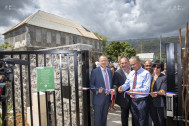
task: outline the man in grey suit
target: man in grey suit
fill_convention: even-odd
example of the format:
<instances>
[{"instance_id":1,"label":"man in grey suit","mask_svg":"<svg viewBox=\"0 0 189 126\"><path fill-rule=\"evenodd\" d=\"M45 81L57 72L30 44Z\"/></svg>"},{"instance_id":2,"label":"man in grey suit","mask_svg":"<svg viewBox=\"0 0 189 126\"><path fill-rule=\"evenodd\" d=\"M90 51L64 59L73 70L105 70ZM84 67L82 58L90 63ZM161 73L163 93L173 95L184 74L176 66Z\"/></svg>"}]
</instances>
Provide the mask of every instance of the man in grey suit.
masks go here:
<instances>
[{"instance_id":1,"label":"man in grey suit","mask_svg":"<svg viewBox=\"0 0 189 126\"><path fill-rule=\"evenodd\" d=\"M116 88L117 86L116 90L117 92L117 88L123 84L124 84L131 70L129 65L129 61L127 57L123 56L120 59L120 66L121 68L114 73L113 80L113 84ZM124 92L120 93L117 93L116 100L116 104L118 104L121 108L121 116L122 126L128 126L129 108L130 110L130 100L131 100L129 95L126 94L124 99Z\"/></svg>"},{"instance_id":2,"label":"man in grey suit","mask_svg":"<svg viewBox=\"0 0 189 126\"><path fill-rule=\"evenodd\" d=\"M107 118L108 111L110 102L111 94L111 90L113 94L116 91L113 89L111 89L113 85L112 84L112 72L111 70L107 68L108 63L108 59L107 56L103 55L99 57L99 59L100 67L97 68L92 71L90 79L90 86L93 92L93 96L94 114L94 126L106 126Z\"/></svg>"}]
</instances>

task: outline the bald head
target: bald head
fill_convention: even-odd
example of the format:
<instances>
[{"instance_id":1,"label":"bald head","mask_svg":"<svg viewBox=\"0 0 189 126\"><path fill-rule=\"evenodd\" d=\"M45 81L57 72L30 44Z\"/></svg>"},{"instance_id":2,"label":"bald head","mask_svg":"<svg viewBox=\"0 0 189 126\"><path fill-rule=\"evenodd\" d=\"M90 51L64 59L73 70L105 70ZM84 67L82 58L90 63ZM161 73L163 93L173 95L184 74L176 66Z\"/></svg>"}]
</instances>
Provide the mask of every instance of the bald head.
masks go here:
<instances>
[{"instance_id":1,"label":"bald head","mask_svg":"<svg viewBox=\"0 0 189 126\"><path fill-rule=\"evenodd\" d=\"M144 65L144 68L150 72L152 74L153 74L152 61L151 60L147 60Z\"/></svg>"},{"instance_id":2,"label":"bald head","mask_svg":"<svg viewBox=\"0 0 189 126\"><path fill-rule=\"evenodd\" d=\"M131 66L133 70L137 71L141 68L141 64L140 59L136 56L132 57L129 61L130 65Z\"/></svg>"},{"instance_id":3,"label":"bald head","mask_svg":"<svg viewBox=\"0 0 189 126\"><path fill-rule=\"evenodd\" d=\"M105 69L106 68L108 64L108 60L107 56L103 55L102 54L99 58L99 63L101 67Z\"/></svg>"}]
</instances>

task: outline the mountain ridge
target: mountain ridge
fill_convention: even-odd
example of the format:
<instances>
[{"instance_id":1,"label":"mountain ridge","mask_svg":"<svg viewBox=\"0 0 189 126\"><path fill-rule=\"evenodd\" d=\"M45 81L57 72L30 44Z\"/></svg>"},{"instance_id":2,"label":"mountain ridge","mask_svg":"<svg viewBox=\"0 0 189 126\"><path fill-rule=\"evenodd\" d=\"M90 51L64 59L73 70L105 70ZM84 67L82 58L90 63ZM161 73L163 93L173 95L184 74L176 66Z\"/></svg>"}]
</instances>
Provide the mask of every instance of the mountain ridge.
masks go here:
<instances>
[{"instance_id":1,"label":"mountain ridge","mask_svg":"<svg viewBox=\"0 0 189 126\"><path fill-rule=\"evenodd\" d=\"M156 55L154 56L159 56L160 52L160 38L145 38L141 39L136 39L120 40L123 41L127 42L132 46L130 47L135 49L137 53L153 53ZM170 37L162 37L161 40L161 49L162 55L165 55L165 44L168 43L180 43L179 38L179 36L172 36ZM184 46L185 38L186 37L182 36L182 47ZM109 41L108 45L110 43Z\"/></svg>"}]
</instances>

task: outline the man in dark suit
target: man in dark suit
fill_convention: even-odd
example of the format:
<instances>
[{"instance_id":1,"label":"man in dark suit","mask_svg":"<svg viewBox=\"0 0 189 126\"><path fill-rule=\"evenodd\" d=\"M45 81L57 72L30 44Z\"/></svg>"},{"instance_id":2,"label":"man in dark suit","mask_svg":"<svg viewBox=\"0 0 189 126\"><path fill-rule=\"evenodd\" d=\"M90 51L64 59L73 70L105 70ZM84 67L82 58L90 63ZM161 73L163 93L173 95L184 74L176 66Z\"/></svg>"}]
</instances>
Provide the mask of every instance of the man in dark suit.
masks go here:
<instances>
[{"instance_id":1,"label":"man in dark suit","mask_svg":"<svg viewBox=\"0 0 189 126\"><path fill-rule=\"evenodd\" d=\"M94 126L106 126L108 110L109 108L111 95L110 94L115 92L115 90L113 89L111 89L113 85L112 84L112 72L111 70L107 68L108 63L108 59L107 56L103 55L99 58L100 67L97 68L92 71L90 79L90 86L92 89L93 93L93 97L94 113ZM97 89L94 89L95 88Z\"/></svg>"},{"instance_id":2,"label":"man in dark suit","mask_svg":"<svg viewBox=\"0 0 189 126\"><path fill-rule=\"evenodd\" d=\"M113 80L113 84L116 88L117 86L116 90L117 92L117 88L121 86L123 84L124 84L129 74L131 69L130 70L129 62L128 58L124 56L123 55L120 59L120 66L121 68L114 73ZM121 108L121 116L122 126L128 126L129 108L130 110L130 100L131 100L129 95L126 94L124 99L124 92L120 93L117 93L116 100L116 104L118 104Z\"/></svg>"}]
</instances>

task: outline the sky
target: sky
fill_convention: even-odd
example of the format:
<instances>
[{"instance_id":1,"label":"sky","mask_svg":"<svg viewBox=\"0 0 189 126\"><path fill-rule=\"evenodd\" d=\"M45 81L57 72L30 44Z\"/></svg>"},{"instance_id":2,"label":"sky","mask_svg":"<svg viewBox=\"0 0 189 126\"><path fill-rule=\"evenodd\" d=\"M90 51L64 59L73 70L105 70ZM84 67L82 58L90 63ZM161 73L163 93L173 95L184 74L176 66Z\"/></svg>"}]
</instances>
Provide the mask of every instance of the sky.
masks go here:
<instances>
[{"instance_id":1,"label":"sky","mask_svg":"<svg viewBox=\"0 0 189 126\"><path fill-rule=\"evenodd\" d=\"M182 35L185 35L186 22L189 21L189 0L47 0L0 0L0 42L4 42L3 38L5 38L1 34L8 30L18 23L39 10L54 14L73 21L78 23L93 32L96 32L110 39L108 41L119 40L137 39L152 38L162 37L173 36L178 36L178 32L179 28L182 28Z\"/></svg>"}]
</instances>

